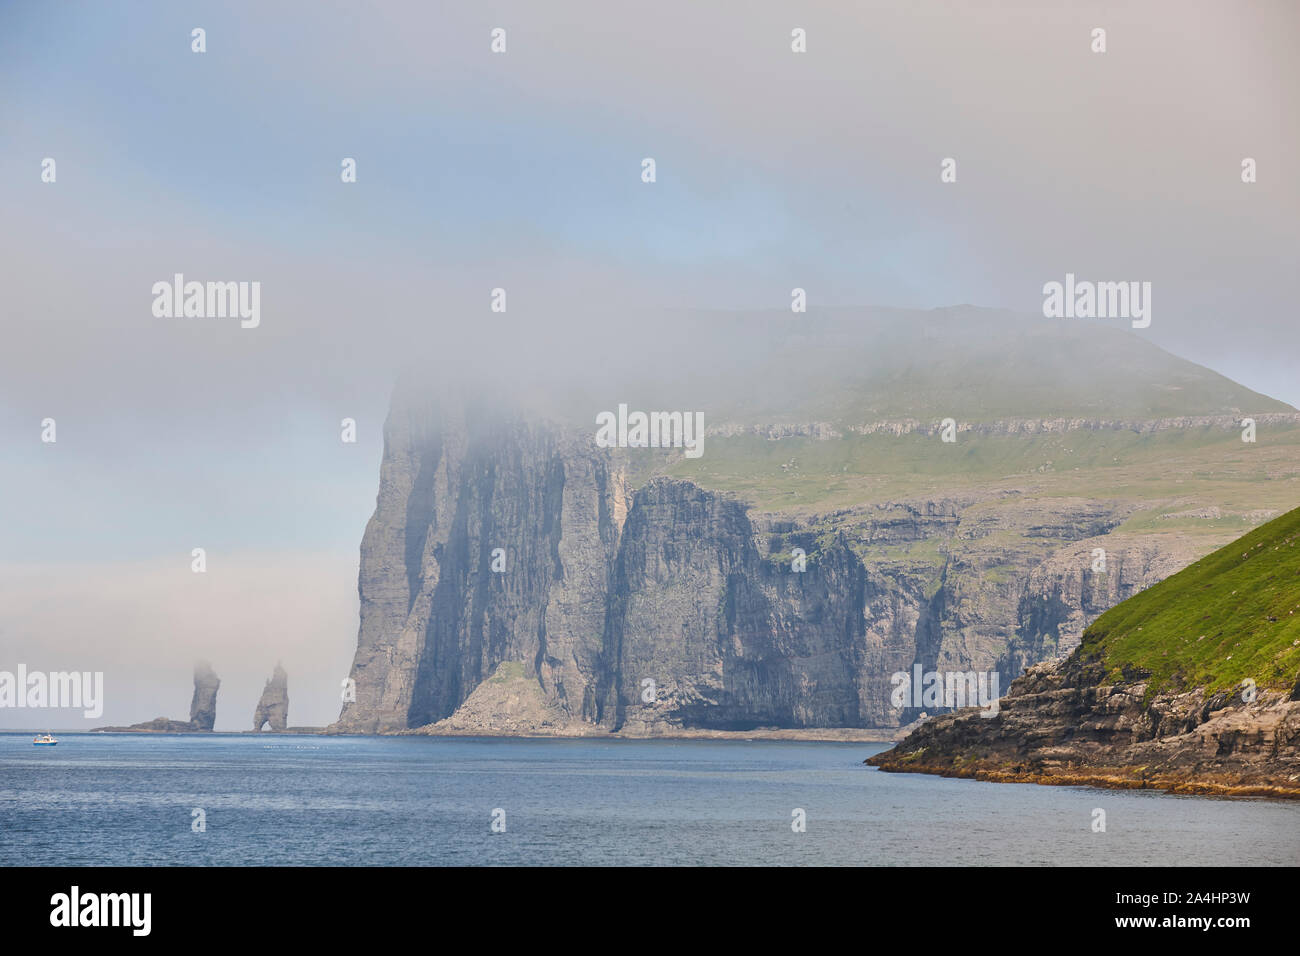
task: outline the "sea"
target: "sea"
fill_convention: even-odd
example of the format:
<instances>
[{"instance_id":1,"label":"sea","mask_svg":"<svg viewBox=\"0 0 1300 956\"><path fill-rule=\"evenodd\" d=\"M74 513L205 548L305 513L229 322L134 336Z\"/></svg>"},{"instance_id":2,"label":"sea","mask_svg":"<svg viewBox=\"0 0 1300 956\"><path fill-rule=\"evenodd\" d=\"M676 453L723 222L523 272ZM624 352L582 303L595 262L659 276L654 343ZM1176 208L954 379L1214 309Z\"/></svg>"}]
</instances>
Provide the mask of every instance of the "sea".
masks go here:
<instances>
[{"instance_id":1,"label":"sea","mask_svg":"<svg viewBox=\"0 0 1300 956\"><path fill-rule=\"evenodd\" d=\"M144 735L61 734L57 747L34 747L31 732L0 735L0 865L316 866L320 865L945 866L1300 865L1300 801L1165 795L1158 792L993 783L878 771L862 762L888 745L836 742L388 737L326 737L264 734Z\"/></svg>"}]
</instances>

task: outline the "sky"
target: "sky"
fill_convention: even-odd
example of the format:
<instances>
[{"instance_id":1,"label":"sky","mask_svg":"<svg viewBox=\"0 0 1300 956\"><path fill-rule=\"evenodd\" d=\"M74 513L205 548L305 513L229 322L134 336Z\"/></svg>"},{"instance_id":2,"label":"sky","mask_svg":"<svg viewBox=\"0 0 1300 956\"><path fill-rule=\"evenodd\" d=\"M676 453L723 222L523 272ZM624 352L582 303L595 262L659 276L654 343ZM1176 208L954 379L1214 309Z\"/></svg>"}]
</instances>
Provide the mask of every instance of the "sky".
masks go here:
<instances>
[{"instance_id":1,"label":"sky","mask_svg":"<svg viewBox=\"0 0 1300 956\"><path fill-rule=\"evenodd\" d=\"M635 308L783 309L794 286L808 289L809 308L874 305L929 309L965 303L1038 314L1045 282L1078 277L1152 282L1153 324L1137 334L1260 391L1300 407L1296 302L1300 7L1291 2L1006 3L669 2L617 9L606 3L57 3L11 0L0 5L0 444L0 668L104 670L107 700L101 724L187 716L193 660L205 656L223 678L217 729L243 729L277 659L289 672L292 724L328 724L355 645L357 548L376 493L383 417L398 373L447 364L487 377L526 355L571 374L636 348ZM151 286L179 272L192 279L261 281L261 323L155 317ZM55 716L12 711L0 725L34 727ZM508 289L508 315L489 312L494 287ZM341 419L357 420L357 443L339 441ZM208 572L190 572L192 548L206 548ZM1256 159L1258 182L1241 182L1242 158ZM343 158L356 159L357 182L340 182ZM57 443L40 442L44 418L57 421ZM939 181L944 158L956 159L957 182ZM806 30L807 53L791 52L792 29ZM206 30L206 53L191 51L193 28ZM506 53L490 51L495 27L506 30ZM643 158L656 159L656 182L641 181ZM1091 51L1095 27L1106 29L1106 53ZM41 181L45 158L56 160L56 181ZM79 715L57 714L56 727L80 727Z\"/></svg>"}]
</instances>

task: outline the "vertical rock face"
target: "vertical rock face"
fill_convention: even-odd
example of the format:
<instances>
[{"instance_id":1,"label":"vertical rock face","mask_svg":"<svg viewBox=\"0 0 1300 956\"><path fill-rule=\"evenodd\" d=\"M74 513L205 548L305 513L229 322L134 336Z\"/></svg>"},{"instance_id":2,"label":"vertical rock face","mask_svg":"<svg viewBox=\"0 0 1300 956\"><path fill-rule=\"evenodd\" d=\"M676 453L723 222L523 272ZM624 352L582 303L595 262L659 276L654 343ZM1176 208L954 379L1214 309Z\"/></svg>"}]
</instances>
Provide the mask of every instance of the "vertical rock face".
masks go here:
<instances>
[{"instance_id":1,"label":"vertical rock face","mask_svg":"<svg viewBox=\"0 0 1300 956\"><path fill-rule=\"evenodd\" d=\"M206 731L213 730L216 713L216 699L220 681L208 662L202 661L195 664L194 675L194 691L190 711L190 722L195 730Z\"/></svg>"},{"instance_id":2,"label":"vertical rock face","mask_svg":"<svg viewBox=\"0 0 1300 956\"><path fill-rule=\"evenodd\" d=\"M398 398L387 421L379 494L361 546L359 639L352 672L357 700L345 704L335 731L383 732L427 725L450 716L502 662L524 661L527 675L568 720L648 734L681 727L896 727L916 719L921 709L891 703L892 674L923 670L998 671L1004 688L1029 664L1067 650L1095 615L1200 555L1186 548L1113 546L1107 575L1081 574L1089 549L1127 517L1127 508L1078 498L1021 506L1013 489L949 499L874 504L820 516L752 513L742 502L680 479L655 478L629 493L628 450L596 448L591 431L575 432L482 408ZM804 572L791 567L794 547L808 556Z\"/></svg>"},{"instance_id":3,"label":"vertical rock face","mask_svg":"<svg viewBox=\"0 0 1300 956\"><path fill-rule=\"evenodd\" d=\"M607 613L603 658L610 663L601 683L598 720L624 730L654 732L682 726L721 729L751 729L758 726L862 726L865 707L858 679L866 650L863 606L867 576L862 565L838 539L813 557L806 572L797 573L760 557L745 506L682 481L655 479L638 492L623 530Z\"/></svg>"},{"instance_id":4,"label":"vertical rock face","mask_svg":"<svg viewBox=\"0 0 1300 956\"><path fill-rule=\"evenodd\" d=\"M1077 647L1087 625L1106 610L1171 575L1199 556L1168 536L1161 540L1140 541L1120 534L1088 539L1074 546L1062 548L1030 571L1018 611L1019 628L998 663L1006 686L1037 661L1066 656ZM1095 555L1100 551L1105 553L1104 564Z\"/></svg>"},{"instance_id":5,"label":"vertical rock face","mask_svg":"<svg viewBox=\"0 0 1300 956\"><path fill-rule=\"evenodd\" d=\"M450 715L503 660L523 660L564 712L594 720L596 709L595 683L601 670L605 602L619 531L614 516L626 507L622 479L611 456L560 431L457 405L441 411L397 402L385 427L385 452L376 509L364 535L359 583L361 625L353 672L357 701L345 704L338 726L349 731L383 731L423 725Z\"/></svg>"},{"instance_id":6,"label":"vertical rock face","mask_svg":"<svg viewBox=\"0 0 1300 956\"><path fill-rule=\"evenodd\" d=\"M256 708L253 723L253 730L260 731L269 724L270 731L282 732L286 729L288 708L287 674L278 661L272 676L266 683Z\"/></svg>"}]
</instances>

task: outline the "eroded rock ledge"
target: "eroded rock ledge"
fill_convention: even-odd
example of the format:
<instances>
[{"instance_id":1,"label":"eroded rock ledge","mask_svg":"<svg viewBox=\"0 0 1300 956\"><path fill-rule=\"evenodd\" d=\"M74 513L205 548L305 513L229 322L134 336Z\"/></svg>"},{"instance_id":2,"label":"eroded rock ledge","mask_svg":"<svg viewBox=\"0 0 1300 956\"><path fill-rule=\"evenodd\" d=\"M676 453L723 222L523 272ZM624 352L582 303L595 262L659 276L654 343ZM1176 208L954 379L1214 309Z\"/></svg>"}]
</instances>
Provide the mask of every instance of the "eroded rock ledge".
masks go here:
<instances>
[{"instance_id":1,"label":"eroded rock ledge","mask_svg":"<svg viewBox=\"0 0 1300 956\"><path fill-rule=\"evenodd\" d=\"M1118 683L1105 683L1102 665L1072 659L1034 666L1012 684L995 717L981 717L977 707L930 719L890 750L864 761L885 771L914 772L996 781L1164 790L1171 792L1300 798L1300 679L1292 691L1261 690L1252 702L1243 701L1242 690L1208 695L1201 689L1155 694L1147 701L1147 674L1126 673Z\"/></svg>"}]
</instances>

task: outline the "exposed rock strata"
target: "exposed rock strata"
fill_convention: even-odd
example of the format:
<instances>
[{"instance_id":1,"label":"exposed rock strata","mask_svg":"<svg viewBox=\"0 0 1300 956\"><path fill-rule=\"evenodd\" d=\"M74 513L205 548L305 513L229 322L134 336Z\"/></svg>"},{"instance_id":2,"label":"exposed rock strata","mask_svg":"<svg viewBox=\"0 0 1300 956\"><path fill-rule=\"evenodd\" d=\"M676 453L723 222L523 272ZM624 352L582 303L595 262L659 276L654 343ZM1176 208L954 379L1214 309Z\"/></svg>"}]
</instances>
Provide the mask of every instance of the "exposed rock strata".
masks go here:
<instances>
[{"instance_id":1,"label":"exposed rock strata","mask_svg":"<svg viewBox=\"0 0 1300 956\"><path fill-rule=\"evenodd\" d=\"M1129 673L1121 683L1105 684L1102 665L1073 659L1037 665L1013 683L994 717L982 717L975 708L935 717L919 727L895 748L865 761L886 771L921 772L998 781L1093 785L1124 788L1156 788L1185 793L1214 793L1300 797L1300 682L1290 694L1264 690L1249 704L1239 691L1208 696L1201 690L1158 693L1148 703L1145 675Z\"/></svg>"},{"instance_id":2,"label":"exposed rock strata","mask_svg":"<svg viewBox=\"0 0 1300 956\"><path fill-rule=\"evenodd\" d=\"M1030 663L1069 651L1096 614L1195 559L1220 541L1167 536L1158 543L1111 536L1135 505L1078 498L1027 499L1016 488L868 505L811 517L756 513L738 500L685 481L656 478L631 491L626 451L596 448L590 434L447 402L440 407L398 397L387 421L378 501L362 542L359 582L361 625L353 671L357 700L345 704L335 732L393 732L435 724L452 716L503 661L519 661L546 701L569 721L626 733L840 727L893 729L917 719L920 709L890 706L891 675L919 664L926 670L998 670L1004 687ZM1106 574L1091 572L1093 546L1109 550ZM793 571L794 548L806 553L806 571Z\"/></svg>"}]
</instances>

